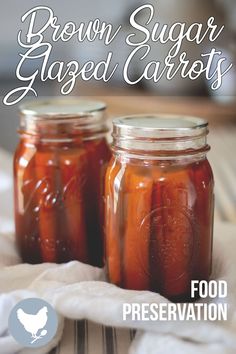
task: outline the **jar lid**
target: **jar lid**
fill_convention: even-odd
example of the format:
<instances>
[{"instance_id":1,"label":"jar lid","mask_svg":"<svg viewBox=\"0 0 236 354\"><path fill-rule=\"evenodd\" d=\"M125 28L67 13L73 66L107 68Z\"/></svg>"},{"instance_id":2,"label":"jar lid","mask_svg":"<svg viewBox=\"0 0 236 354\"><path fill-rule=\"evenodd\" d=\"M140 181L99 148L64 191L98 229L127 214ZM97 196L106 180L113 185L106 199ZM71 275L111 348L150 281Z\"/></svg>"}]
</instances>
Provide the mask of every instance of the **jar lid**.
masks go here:
<instances>
[{"instance_id":1,"label":"jar lid","mask_svg":"<svg viewBox=\"0 0 236 354\"><path fill-rule=\"evenodd\" d=\"M82 99L76 98L51 98L49 99L35 100L27 102L23 104L19 107L21 114L37 118L38 119L45 119L46 117L53 118L54 116L58 119L60 118L84 116L89 115L93 113L102 111L106 109L106 104L102 102Z\"/></svg>"},{"instance_id":2,"label":"jar lid","mask_svg":"<svg viewBox=\"0 0 236 354\"><path fill-rule=\"evenodd\" d=\"M95 139L96 137L103 136L108 130L106 122L106 118L105 114L106 104L102 102L71 97L65 98L54 98L29 101L20 106L20 125L19 132L25 134L37 135L48 139L62 137L67 140L66 136L80 134L85 139Z\"/></svg>"},{"instance_id":3,"label":"jar lid","mask_svg":"<svg viewBox=\"0 0 236 354\"><path fill-rule=\"evenodd\" d=\"M193 130L205 128L208 126L208 122L205 119L196 117L189 116L167 115L131 115L133 116L128 116L117 118L113 120L113 124L116 129L118 129L121 134L128 134L132 132L132 136L136 131L136 136L144 137L148 136L149 137L158 138L170 136L171 137L175 134L183 135L187 135Z\"/></svg>"},{"instance_id":4,"label":"jar lid","mask_svg":"<svg viewBox=\"0 0 236 354\"><path fill-rule=\"evenodd\" d=\"M113 120L113 146L126 150L159 151L173 151L196 150L206 147L206 136L208 132L208 123L205 119L191 116L173 115L161 115L134 115L117 118Z\"/></svg>"}]
</instances>

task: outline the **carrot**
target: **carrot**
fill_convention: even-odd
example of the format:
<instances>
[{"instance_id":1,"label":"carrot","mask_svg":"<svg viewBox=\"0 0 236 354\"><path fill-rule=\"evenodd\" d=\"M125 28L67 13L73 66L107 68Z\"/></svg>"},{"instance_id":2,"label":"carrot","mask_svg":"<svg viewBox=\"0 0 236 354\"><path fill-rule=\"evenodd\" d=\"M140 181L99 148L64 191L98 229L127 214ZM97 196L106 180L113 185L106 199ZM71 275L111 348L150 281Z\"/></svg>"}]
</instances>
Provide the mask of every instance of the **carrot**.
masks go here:
<instances>
[{"instance_id":1,"label":"carrot","mask_svg":"<svg viewBox=\"0 0 236 354\"><path fill-rule=\"evenodd\" d=\"M194 251L194 247L196 242L194 238L194 220L191 213L191 209L195 196L191 191L191 182L187 171L183 166L180 170L169 167L165 171L165 168L159 177L155 180L154 185L152 204L152 210L157 210L153 212L152 231L157 236L151 235L151 239L155 238L155 256L157 270L152 269L153 272L157 271L160 279L155 290L160 292L168 298L179 300L184 294L189 293L192 270L192 259Z\"/></svg>"},{"instance_id":2,"label":"carrot","mask_svg":"<svg viewBox=\"0 0 236 354\"><path fill-rule=\"evenodd\" d=\"M15 186L15 216L16 236L21 255L24 262L35 263L39 263L41 260L39 245L39 236L37 218L37 198L35 197L36 193L35 165L35 149L28 149L23 141L16 152L14 162ZM25 161L27 161L27 166L25 166ZM20 164L24 161L23 165ZM20 156L20 159L17 157Z\"/></svg>"},{"instance_id":3,"label":"carrot","mask_svg":"<svg viewBox=\"0 0 236 354\"><path fill-rule=\"evenodd\" d=\"M163 229L162 225L163 221L162 208L162 197L161 199L162 191L162 186L159 181L160 176L162 175L155 171L155 176L153 181L153 185L151 201L151 209L152 211L150 215L150 245L149 243L150 255L149 261L150 267L150 289L153 291L160 292L161 286L163 279L164 274L163 273L159 255L161 247L161 241L163 238Z\"/></svg>"},{"instance_id":4,"label":"carrot","mask_svg":"<svg viewBox=\"0 0 236 354\"><path fill-rule=\"evenodd\" d=\"M198 279L200 280L209 278L211 270L212 237L213 229L213 205L214 201L213 190L213 178L211 169L209 164L207 160L195 163L191 171L191 175L193 179L194 184L197 196L194 205L194 211L199 224L197 224L198 236L197 234L199 247L196 257L196 265L194 271L194 279Z\"/></svg>"},{"instance_id":5,"label":"carrot","mask_svg":"<svg viewBox=\"0 0 236 354\"><path fill-rule=\"evenodd\" d=\"M15 217L15 224L16 242L23 260L25 261L27 258L27 253L26 234L28 234L25 225L25 204L26 200L30 198L25 195L26 194L23 189L24 183L24 174L25 166L22 166L21 161L22 161L21 156L25 157L27 151L22 141L16 151L14 157L14 195Z\"/></svg>"},{"instance_id":6,"label":"carrot","mask_svg":"<svg viewBox=\"0 0 236 354\"><path fill-rule=\"evenodd\" d=\"M104 180L105 170L110 156L110 152L104 139L85 142L85 146L87 153L87 158L89 162L87 173L87 177L86 204L86 214L87 234L89 246L90 263L95 266L103 267L103 250L104 244L103 236L104 216L103 212L104 206Z\"/></svg>"},{"instance_id":7,"label":"carrot","mask_svg":"<svg viewBox=\"0 0 236 354\"><path fill-rule=\"evenodd\" d=\"M99 183L96 184L97 188L98 206L98 216L100 229L100 233L102 238L102 245L104 242L104 205L105 183L105 176L108 163L111 157L111 152L104 138L97 143L96 148L97 153L95 156L97 162L97 166L98 172L97 171L98 181Z\"/></svg>"},{"instance_id":8,"label":"carrot","mask_svg":"<svg viewBox=\"0 0 236 354\"><path fill-rule=\"evenodd\" d=\"M145 290L149 288L149 246L150 224L151 201L152 191L152 178L142 174L141 168L132 166L126 167L125 179L124 196L126 210L125 221L123 261L124 287L128 289L141 290Z\"/></svg>"},{"instance_id":9,"label":"carrot","mask_svg":"<svg viewBox=\"0 0 236 354\"><path fill-rule=\"evenodd\" d=\"M42 259L45 262L57 262L57 256L56 243L58 230L57 227L57 206L59 202L60 191L59 186L59 181L58 160L57 153L45 146L40 146L35 156L35 170L37 181L37 192L39 211L39 228Z\"/></svg>"},{"instance_id":10,"label":"carrot","mask_svg":"<svg viewBox=\"0 0 236 354\"><path fill-rule=\"evenodd\" d=\"M107 169L106 175L105 192L105 256L106 264L108 275L109 280L113 283L117 285L121 285L122 276L121 267L121 243L122 241L120 233L121 224L120 224L122 205L122 199L119 193L119 189L123 183L122 179L123 177L123 172L120 164L113 158L109 165Z\"/></svg>"},{"instance_id":11,"label":"carrot","mask_svg":"<svg viewBox=\"0 0 236 354\"><path fill-rule=\"evenodd\" d=\"M68 238L67 243L69 246L70 259L75 259L88 264L88 248L86 234L84 196L84 188L87 166L86 155L84 150L77 148L70 149L60 152L60 169L63 186L63 198L65 218L64 222L66 223L68 234L63 236Z\"/></svg>"}]
</instances>

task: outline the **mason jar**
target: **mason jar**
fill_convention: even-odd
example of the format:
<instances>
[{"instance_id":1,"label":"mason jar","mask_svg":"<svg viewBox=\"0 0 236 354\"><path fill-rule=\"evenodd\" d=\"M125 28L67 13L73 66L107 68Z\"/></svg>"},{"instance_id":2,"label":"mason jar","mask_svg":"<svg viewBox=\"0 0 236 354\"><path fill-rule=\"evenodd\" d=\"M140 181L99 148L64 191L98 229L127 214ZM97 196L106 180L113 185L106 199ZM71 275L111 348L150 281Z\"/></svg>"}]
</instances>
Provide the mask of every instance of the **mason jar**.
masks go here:
<instances>
[{"instance_id":1,"label":"mason jar","mask_svg":"<svg viewBox=\"0 0 236 354\"><path fill-rule=\"evenodd\" d=\"M103 181L106 165L110 157L110 151L106 141L107 128L105 114L105 103L75 99L56 99L39 100L26 103L20 107L20 126L19 131L20 141L15 153L14 164L15 221L15 228L17 244L23 261L31 263L54 262L58 263L76 260L98 266L103 266Z\"/></svg>"},{"instance_id":2,"label":"mason jar","mask_svg":"<svg viewBox=\"0 0 236 354\"><path fill-rule=\"evenodd\" d=\"M155 115L151 116L141 116L120 117L113 121L113 156L109 164L106 175L105 198L106 205L105 220L105 245L107 273L109 281L123 288L138 290L150 290L159 293L173 301L183 301L190 300L190 292L191 280L208 280L211 272L213 220L214 197L213 192L213 174L206 155L209 150L207 143L208 124L204 119L192 117Z\"/></svg>"}]
</instances>

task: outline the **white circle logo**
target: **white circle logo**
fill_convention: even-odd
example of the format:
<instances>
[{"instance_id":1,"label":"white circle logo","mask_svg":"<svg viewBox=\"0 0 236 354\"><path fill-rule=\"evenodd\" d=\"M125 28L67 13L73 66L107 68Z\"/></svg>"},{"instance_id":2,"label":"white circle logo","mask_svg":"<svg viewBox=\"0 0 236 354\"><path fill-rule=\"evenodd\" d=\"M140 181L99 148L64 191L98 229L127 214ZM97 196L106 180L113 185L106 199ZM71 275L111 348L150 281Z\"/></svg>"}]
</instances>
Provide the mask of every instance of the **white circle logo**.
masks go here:
<instances>
[{"instance_id":1,"label":"white circle logo","mask_svg":"<svg viewBox=\"0 0 236 354\"><path fill-rule=\"evenodd\" d=\"M37 298L30 298L21 301L13 308L10 314L8 322L8 327L11 334L17 342L26 347L41 347L45 345L50 342L55 335L58 327L58 318L56 312L51 305L47 302L41 299Z\"/></svg>"}]
</instances>

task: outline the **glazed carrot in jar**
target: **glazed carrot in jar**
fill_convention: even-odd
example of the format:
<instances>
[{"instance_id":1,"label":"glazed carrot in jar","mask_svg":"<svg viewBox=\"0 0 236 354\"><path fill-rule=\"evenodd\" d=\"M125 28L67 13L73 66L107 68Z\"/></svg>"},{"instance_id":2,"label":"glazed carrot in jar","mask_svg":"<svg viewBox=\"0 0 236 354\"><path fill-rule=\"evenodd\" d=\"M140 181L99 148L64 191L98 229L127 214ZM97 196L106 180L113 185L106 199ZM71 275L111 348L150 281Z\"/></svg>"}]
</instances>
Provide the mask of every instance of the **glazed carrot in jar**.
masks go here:
<instances>
[{"instance_id":1,"label":"glazed carrot in jar","mask_svg":"<svg viewBox=\"0 0 236 354\"><path fill-rule=\"evenodd\" d=\"M58 171L56 167L58 164L56 153L47 149L38 149L35 155L35 176L37 201L36 204L38 208L38 226L40 238L40 246L42 259L46 262L53 262L56 258L56 242L58 230L57 227L57 209L59 201L59 189L60 191Z\"/></svg>"},{"instance_id":2,"label":"glazed carrot in jar","mask_svg":"<svg viewBox=\"0 0 236 354\"><path fill-rule=\"evenodd\" d=\"M138 237L140 232L140 224L143 218L150 209L150 205L152 190L152 179L142 175L142 171L132 166L127 169L122 169L118 162L112 163L112 162L107 172L106 194L107 198L106 202L107 208L106 220L107 232L110 236L106 240L106 255L109 259L108 266L110 279L116 284L123 283L125 287L140 290L144 289L148 286L149 278L148 272L149 252L148 235L146 232L146 237ZM136 218L132 217L136 211ZM115 213L110 213L111 209Z\"/></svg>"},{"instance_id":3,"label":"glazed carrot in jar","mask_svg":"<svg viewBox=\"0 0 236 354\"><path fill-rule=\"evenodd\" d=\"M107 169L106 176L105 192L106 198L106 213L105 217L106 223L106 230L110 237L106 239L105 246L105 257L109 255L108 269L112 283L119 285L121 282L122 273L121 275L121 263L122 241L119 236L123 233L122 222L123 215L122 200L121 201L122 195L118 194L119 190L123 189L123 172L120 163L111 158L110 163ZM113 213L110 213L110 210L113 210Z\"/></svg>"},{"instance_id":4,"label":"glazed carrot in jar","mask_svg":"<svg viewBox=\"0 0 236 354\"><path fill-rule=\"evenodd\" d=\"M206 142L207 128L207 122L203 119L191 117L159 116L132 116L113 120L113 158L108 167L106 178L106 190L105 195L106 205L105 236L107 273L110 281L124 288L156 291L173 301L190 301L190 291L191 279L208 280L211 272L212 229L213 217L213 177L211 169L206 157L209 147Z\"/></svg>"},{"instance_id":5,"label":"glazed carrot in jar","mask_svg":"<svg viewBox=\"0 0 236 354\"><path fill-rule=\"evenodd\" d=\"M214 197L212 180L213 180L212 170L208 161L204 160L205 161L199 161L190 172L191 178L193 179L197 194L196 202L194 205L194 211L198 217L199 223L199 250L198 255L199 259L198 264L195 271L196 279L208 279L210 275L211 271L212 238L213 230ZM210 233L211 237L207 237Z\"/></svg>"},{"instance_id":6,"label":"glazed carrot in jar","mask_svg":"<svg viewBox=\"0 0 236 354\"><path fill-rule=\"evenodd\" d=\"M16 151L14 165L14 174L16 179L22 181L20 185L15 186L15 202L18 206L19 214L15 221L15 226L18 231L19 229L18 240L19 246L22 251L22 258L29 258L29 261L35 260L38 264L41 260L40 246L38 242L38 229L37 214L38 210L34 208L37 206L35 183L35 146L29 143L26 148L26 141L22 136L22 140Z\"/></svg>"},{"instance_id":7,"label":"glazed carrot in jar","mask_svg":"<svg viewBox=\"0 0 236 354\"><path fill-rule=\"evenodd\" d=\"M193 229L189 218L192 218L188 214L194 201L194 196L189 193L191 188L191 182L185 167L177 168L168 165L160 168L161 174L158 180L154 184L152 206L153 214L152 223L151 238L153 241L153 258L156 260L159 277L159 286L153 284L153 290L159 291L164 295L172 294L172 298L177 297L177 298L190 291L190 283L192 270L194 239Z\"/></svg>"},{"instance_id":8,"label":"glazed carrot in jar","mask_svg":"<svg viewBox=\"0 0 236 354\"><path fill-rule=\"evenodd\" d=\"M38 101L27 103L21 107L20 142L15 154L14 168L15 210L16 239L23 261L32 263L45 262L66 262L72 260L77 260L97 266L103 266L103 222L100 212L103 197L102 180L110 155L110 151L105 138L107 130L104 112L106 106L100 102L86 101L75 99L54 99L47 101ZM89 225L93 225L92 233Z\"/></svg>"},{"instance_id":9,"label":"glazed carrot in jar","mask_svg":"<svg viewBox=\"0 0 236 354\"><path fill-rule=\"evenodd\" d=\"M86 140L85 145L87 153L87 159L89 162L89 171L87 184L86 197L89 201L86 205L86 216L87 234L88 246L91 250L90 257L90 264L95 265L102 265L104 246L104 239L103 235L104 223L104 179L107 166L106 162L110 159L111 155L110 150L104 140L104 139L95 142ZM91 224L91 217L95 221ZM97 237L93 236L97 234Z\"/></svg>"},{"instance_id":10,"label":"glazed carrot in jar","mask_svg":"<svg viewBox=\"0 0 236 354\"><path fill-rule=\"evenodd\" d=\"M85 191L84 187L86 182L86 175L88 168L87 156L84 149L73 149L74 151L67 150L60 152L60 169L63 189L64 216L63 220L67 226L66 235L67 233L67 243L70 250L70 253L73 259L78 259L83 262L88 261L88 252L87 235L85 219L85 212L86 212L84 204L85 195Z\"/></svg>"},{"instance_id":11,"label":"glazed carrot in jar","mask_svg":"<svg viewBox=\"0 0 236 354\"><path fill-rule=\"evenodd\" d=\"M142 169L136 168L136 166L128 166L124 177L125 181L124 191L126 208L125 215L124 242L123 240L123 279L125 287L137 290L143 290L148 288L149 284L149 226L146 220L144 225L143 221L146 215L150 214L151 210L151 202L153 182L151 178L142 174Z\"/></svg>"}]
</instances>

